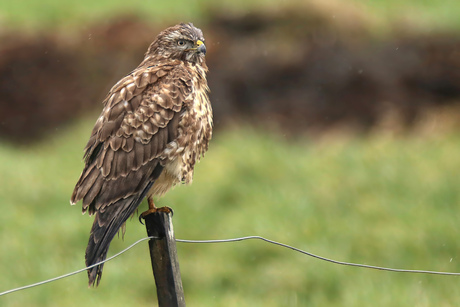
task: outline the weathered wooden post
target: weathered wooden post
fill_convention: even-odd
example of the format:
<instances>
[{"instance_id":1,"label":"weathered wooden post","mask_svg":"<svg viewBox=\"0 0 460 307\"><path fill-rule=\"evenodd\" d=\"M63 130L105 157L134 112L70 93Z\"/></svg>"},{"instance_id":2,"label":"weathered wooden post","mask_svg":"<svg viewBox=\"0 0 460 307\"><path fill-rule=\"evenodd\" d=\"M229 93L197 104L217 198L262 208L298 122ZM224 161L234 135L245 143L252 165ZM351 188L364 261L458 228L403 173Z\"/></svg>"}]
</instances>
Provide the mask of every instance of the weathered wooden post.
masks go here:
<instances>
[{"instance_id":1,"label":"weathered wooden post","mask_svg":"<svg viewBox=\"0 0 460 307\"><path fill-rule=\"evenodd\" d=\"M160 208L158 211L147 215L144 218L148 236L154 238L149 240L149 245L151 260L156 287L159 307L186 307L180 272L172 221L172 211L168 208Z\"/></svg>"}]
</instances>

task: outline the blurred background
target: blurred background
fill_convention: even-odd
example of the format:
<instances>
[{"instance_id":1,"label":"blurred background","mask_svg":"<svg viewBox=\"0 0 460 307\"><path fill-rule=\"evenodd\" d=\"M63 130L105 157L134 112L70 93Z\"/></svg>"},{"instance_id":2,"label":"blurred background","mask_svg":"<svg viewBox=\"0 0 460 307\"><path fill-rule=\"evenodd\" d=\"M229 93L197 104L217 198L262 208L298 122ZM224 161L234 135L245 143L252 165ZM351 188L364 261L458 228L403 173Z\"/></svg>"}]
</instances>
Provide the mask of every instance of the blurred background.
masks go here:
<instances>
[{"instance_id":1,"label":"blurred background","mask_svg":"<svg viewBox=\"0 0 460 307\"><path fill-rule=\"evenodd\" d=\"M206 34L208 77L215 116L215 130L208 154L196 168L193 186L175 188L158 203L174 208L175 237L183 239L221 239L239 236L259 235L338 260L401 268L460 272L458 238L460 140L460 6L456 1L337 0L247 1L178 0L166 2L146 1L32 0L0 2L0 209L0 273L0 292L81 269L92 219L81 215L81 205L69 206L70 195L82 169L83 149L110 87L139 64L148 46L163 28L182 22L192 22ZM189 306L392 306L456 306L460 298L458 277L400 274L336 266L258 241L207 245L177 243L186 299ZM88 289L85 273L43 286L0 297L1 306L151 306L157 303L147 244L143 243L106 265L99 289ZM112 241L109 257L147 234L135 217L128 224L125 238Z\"/></svg>"}]
</instances>

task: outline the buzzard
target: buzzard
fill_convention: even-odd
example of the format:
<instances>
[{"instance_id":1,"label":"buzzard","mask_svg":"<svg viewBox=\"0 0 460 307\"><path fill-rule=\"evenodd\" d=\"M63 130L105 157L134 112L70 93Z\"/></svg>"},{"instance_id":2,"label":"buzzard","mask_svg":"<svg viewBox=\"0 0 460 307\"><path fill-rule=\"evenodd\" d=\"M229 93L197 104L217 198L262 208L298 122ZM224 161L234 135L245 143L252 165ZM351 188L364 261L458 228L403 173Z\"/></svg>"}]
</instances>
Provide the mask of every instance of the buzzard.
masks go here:
<instances>
[{"instance_id":1,"label":"buzzard","mask_svg":"<svg viewBox=\"0 0 460 307\"><path fill-rule=\"evenodd\" d=\"M85 166L71 197L71 205L82 199L82 211L95 216L85 256L87 267L105 259L112 239L128 219L136 210L144 198L148 199L149 209L140 216L156 210L153 200L153 196L161 196L178 183L191 183L195 164L207 150L212 134L212 110L208 95L209 90L206 79L207 67L205 61L206 49L202 32L191 23L182 23L166 29L160 33L149 47L141 64L129 74L114 85L103 102L104 108L93 129L84 153ZM99 285L102 273L103 264L88 270L89 286Z\"/></svg>"}]
</instances>

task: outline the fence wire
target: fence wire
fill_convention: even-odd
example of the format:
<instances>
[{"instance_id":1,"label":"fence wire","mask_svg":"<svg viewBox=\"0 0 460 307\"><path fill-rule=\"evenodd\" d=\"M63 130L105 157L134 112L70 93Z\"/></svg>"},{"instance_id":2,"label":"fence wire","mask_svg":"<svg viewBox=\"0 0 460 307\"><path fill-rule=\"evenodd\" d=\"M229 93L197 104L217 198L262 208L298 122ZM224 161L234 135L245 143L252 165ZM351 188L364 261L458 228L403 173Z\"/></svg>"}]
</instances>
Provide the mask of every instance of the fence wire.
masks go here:
<instances>
[{"instance_id":1,"label":"fence wire","mask_svg":"<svg viewBox=\"0 0 460 307\"><path fill-rule=\"evenodd\" d=\"M176 242L185 243L225 243L256 239L264 241L268 243L287 248L311 257L334 264L377 270L404 273L412 273L456 276L460 276L460 272L448 272L424 270L399 269L383 267L371 265L347 262L339 261L317 255L289 245L275 241L259 236L248 236L242 237L228 239L210 240L192 240L176 239ZM154 237L146 237L137 241L118 253L100 262L73 272L69 273L53 278L39 282L24 286L5 291L0 293L0 296L23 290L53 282L85 271L91 268L112 260L117 257L123 254L135 246L144 241L156 238Z\"/></svg>"}]
</instances>

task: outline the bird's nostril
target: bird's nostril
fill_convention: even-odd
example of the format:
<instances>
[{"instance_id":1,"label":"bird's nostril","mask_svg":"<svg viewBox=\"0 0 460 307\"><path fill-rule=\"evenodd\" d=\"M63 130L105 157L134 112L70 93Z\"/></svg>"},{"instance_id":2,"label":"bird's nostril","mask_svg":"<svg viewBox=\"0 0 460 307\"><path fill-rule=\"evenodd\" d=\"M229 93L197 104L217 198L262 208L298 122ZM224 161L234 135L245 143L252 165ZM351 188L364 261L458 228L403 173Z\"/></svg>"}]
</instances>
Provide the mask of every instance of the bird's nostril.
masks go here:
<instances>
[{"instance_id":1,"label":"bird's nostril","mask_svg":"<svg viewBox=\"0 0 460 307\"><path fill-rule=\"evenodd\" d=\"M197 48L198 52L200 52L204 54L206 54L206 46L203 44L202 44Z\"/></svg>"}]
</instances>

